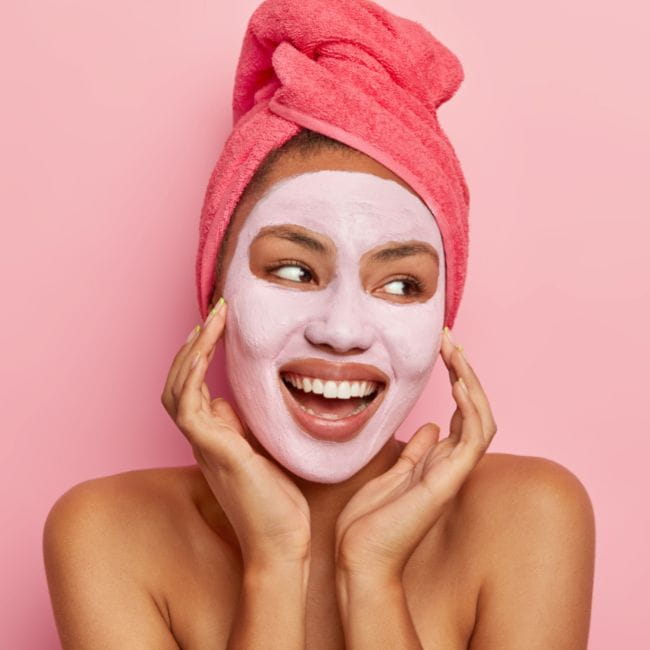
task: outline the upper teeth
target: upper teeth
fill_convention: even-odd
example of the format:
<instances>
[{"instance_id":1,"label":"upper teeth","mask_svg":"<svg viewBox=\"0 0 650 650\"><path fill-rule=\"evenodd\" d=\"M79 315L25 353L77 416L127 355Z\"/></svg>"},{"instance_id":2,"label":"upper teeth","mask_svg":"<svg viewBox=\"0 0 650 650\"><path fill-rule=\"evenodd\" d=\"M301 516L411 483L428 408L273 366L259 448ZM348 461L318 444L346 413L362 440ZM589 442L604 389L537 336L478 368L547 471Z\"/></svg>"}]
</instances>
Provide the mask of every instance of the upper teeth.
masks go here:
<instances>
[{"instance_id":1,"label":"upper teeth","mask_svg":"<svg viewBox=\"0 0 650 650\"><path fill-rule=\"evenodd\" d=\"M308 393L321 394L326 398L348 399L352 397L363 397L372 394L377 390L379 383L371 381L338 381L307 377L291 373L283 373L283 377L289 381L293 386Z\"/></svg>"}]
</instances>

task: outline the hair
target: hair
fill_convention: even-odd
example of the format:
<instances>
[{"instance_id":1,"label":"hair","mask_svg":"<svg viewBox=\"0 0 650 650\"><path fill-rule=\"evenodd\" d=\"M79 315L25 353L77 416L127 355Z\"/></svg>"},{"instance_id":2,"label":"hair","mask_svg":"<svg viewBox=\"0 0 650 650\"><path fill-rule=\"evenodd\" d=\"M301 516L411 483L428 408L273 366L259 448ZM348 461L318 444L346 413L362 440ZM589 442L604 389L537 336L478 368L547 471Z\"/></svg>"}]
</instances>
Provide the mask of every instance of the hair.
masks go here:
<instances>
[{"instance_id":1,"label":"hair","mask_svg":"<svg viewBox=\"0 0 650 650\"><path fill-rule=\"evenodd\" d=\"M224 233L217 255L215 273L215 288L222 275L225 255L235 214L237 210L248 198L253 197L259 192L268 176L275 162L284 155L294 155L298 154L304 157L312 153L317 153L323 150L335 150L349 152L356 152L357 150L339 141L317 132L304 128L281 146L269 152L255 172L245 189L240 196Z\"/></svg>"}]
</instances>

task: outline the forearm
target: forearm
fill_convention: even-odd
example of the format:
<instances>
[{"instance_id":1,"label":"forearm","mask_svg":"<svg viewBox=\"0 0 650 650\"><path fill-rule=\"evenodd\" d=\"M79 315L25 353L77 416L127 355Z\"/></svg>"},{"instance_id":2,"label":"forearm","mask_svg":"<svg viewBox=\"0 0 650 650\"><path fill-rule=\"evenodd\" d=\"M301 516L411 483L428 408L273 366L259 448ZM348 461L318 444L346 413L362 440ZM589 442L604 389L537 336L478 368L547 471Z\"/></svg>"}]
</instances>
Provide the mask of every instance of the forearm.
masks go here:
<instances>
[{"instance_id":1,"label":"forearm","mask_svg":"<svg viewBox=\"0 0 650 650\"><path fill-rule=\"evenodd\" d=\"M246 650L267 649L271 638L275 647L284 650L303 650L305 645L305 611L309 564L305 563L245 571L236 616L232 626L228 644L228 650Z\"/></svg>"},{"instance_id":2,"label":"forearm","mask_svg":"<svg viewBox=\"0 0 650 650\"><path fill-rule=\"evenodd\" d=\"M340 612L345 634L346 646L349 650L360 650L382 648L389 648L397 650L423 650L408 609L404 588L400 580L383 580L368 578L354 578L340 572L337 577L337 593Z\"/></svg>"}]
</instances>

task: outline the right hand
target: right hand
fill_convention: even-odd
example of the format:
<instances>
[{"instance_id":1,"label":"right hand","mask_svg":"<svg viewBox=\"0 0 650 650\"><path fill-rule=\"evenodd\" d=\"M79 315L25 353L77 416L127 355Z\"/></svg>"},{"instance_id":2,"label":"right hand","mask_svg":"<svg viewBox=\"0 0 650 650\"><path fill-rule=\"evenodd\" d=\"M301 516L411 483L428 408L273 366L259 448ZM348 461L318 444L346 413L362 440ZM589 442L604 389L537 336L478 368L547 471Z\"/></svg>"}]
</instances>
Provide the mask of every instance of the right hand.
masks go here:
<instances>
[{"instance_id":1,"label":"right hand","mask_svg":"<svg viewBox=\"0 0 650 650\"><path fill-rule=\"evenodd\" d=\"M164 407L191 444L195 458L206 480L237 534L246 568L265 568L285 563L308 561L310 545L310 515L307 501L296 485L278 465L254 451L246 439L244 427L228 402L222 398L212 399L204 379L216 345L225 328L226 303L199 332L183 345L174 358L161 398ZM198 352L199 359L194 368L189 367Z\"/></svg>"}]
</instances>

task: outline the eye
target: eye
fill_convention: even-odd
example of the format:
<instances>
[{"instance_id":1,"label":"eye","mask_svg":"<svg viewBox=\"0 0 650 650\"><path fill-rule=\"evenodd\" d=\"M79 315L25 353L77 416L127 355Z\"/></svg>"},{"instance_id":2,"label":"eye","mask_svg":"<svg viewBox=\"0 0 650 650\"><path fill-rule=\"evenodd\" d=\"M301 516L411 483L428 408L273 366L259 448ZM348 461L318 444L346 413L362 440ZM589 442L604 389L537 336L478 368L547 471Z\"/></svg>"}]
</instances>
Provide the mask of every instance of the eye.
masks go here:
<instances>
[{"instance_id":1,"label":"eye","mask_svg":"<svg viewBox=\"0 0 650 650\"><path fill-rule=\"evenodd\" d=\"M416 295L420 295L423 291L422 283L417 279L409 277L410 278L402 278L396 279L384 285L388 294L406 296Z\"/></svg>"},{"instance_id":2,"label":"eye","mask_svg":"<svg viewBox=\"0 0 650 650\"><path fill-rule=\"evenodd\" d=\"M312 272L306 267L296 261L288 261L278 265L266 269L266 270L276 276L291 281L301 283L309 282L314 279Z\"/></svg>"}]
</instances>

